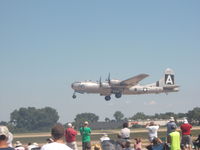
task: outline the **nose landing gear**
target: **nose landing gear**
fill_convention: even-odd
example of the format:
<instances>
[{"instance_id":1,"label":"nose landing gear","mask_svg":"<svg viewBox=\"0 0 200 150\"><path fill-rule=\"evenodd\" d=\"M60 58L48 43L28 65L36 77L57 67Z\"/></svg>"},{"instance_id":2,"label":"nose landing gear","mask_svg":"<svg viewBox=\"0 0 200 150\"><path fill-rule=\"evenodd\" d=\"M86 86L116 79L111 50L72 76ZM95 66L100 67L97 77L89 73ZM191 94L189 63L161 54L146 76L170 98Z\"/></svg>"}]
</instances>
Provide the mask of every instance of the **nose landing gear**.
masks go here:
<instances>
[{"instance_id":1,"label":"nose landing gear","mask_svg":"<svg viewBox=\"0 0 200 150\"><path fill-rule=\"evenodd\" d=\"M74 100L76 97L75 92L72 97Z\"/></svg>"}]
</instances>

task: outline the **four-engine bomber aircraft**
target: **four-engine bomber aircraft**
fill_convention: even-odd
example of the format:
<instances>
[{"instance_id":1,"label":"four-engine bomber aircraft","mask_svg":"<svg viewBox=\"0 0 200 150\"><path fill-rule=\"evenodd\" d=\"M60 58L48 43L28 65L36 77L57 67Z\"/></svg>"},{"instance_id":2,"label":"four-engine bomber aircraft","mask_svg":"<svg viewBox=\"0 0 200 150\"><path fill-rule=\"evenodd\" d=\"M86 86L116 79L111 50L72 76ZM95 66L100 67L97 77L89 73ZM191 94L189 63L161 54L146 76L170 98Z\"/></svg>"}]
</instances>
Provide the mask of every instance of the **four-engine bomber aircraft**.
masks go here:
<instances>
[{"instance_id":1,"label":"four-engine bomber aircraft","mask_svg":"<svg viewBox=\"0 0 200 150\"><path fill-rule=\"evenodd\" d=\"M101 96L105 96L105 100L108 101L111 99L111 95L114 94L116 98L120 98L123 95L127 95L146 94L150 94L154 93L157 94L161 93L178 92L179 90L179 86L175 84L174 79L174 74L173 70L169 68L165 70L165 75L163 78L156 82L151 84L146 85L142 85L138 84L140 81L149 76L148 74L140 74L131 78L122 81L118 80L110 79L110 74L106 82L102 82L101 79L97 82L88 81L82 82L73 82L71 86L74 91L73 98L76 98L75 92L83 94L84 93L89 93L100 94Z\"/></svg>"}]
</instances>

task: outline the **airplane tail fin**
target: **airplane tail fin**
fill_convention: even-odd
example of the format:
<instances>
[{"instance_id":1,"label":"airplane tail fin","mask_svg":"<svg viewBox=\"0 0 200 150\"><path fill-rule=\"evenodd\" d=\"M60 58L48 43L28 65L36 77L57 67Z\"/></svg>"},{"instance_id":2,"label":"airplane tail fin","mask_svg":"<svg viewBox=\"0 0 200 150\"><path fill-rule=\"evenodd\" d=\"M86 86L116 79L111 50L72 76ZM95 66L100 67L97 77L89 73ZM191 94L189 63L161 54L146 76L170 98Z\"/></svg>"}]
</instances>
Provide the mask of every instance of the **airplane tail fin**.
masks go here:
<instances>
[{"instance_id":1,"label":"airplane tail fin","mask_svg":"<svg viewBox=\"0 0 200 150\"><path fill-rule=\"evenodd\" d=\"M177 87L179 86L175 85L175 78L174 71L172 69L168 68L167 68L164 73L165 73L164 78L163 78L158 81L157 81L156 85L160 87L162 87L168 89L172 89Z\"/></svg>"}]
</instances>

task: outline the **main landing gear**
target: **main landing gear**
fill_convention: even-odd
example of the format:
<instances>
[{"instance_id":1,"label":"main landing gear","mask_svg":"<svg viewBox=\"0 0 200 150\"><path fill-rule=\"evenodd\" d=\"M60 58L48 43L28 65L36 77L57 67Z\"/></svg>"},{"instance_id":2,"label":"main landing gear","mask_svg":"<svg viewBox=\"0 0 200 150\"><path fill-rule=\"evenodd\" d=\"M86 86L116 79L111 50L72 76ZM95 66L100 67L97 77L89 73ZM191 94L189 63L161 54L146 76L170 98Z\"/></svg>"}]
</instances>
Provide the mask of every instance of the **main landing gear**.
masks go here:
<instances>
[{"instance_id":1,"label":"main landing gear","mask_svg":"<svg viewBox=\"0 0 200 150\"><path fill-rule=\"evenodd\" d=\"M111 96L109 95L107 96L105 96L105 100L108 101L112 100L111 99Z\"/></svg>"},{"instance_id":2,"label":"main landing gear","mask_svg":"<svg viewBox=\"0 0 200 150\"><path fill-rule=\"evenodd\" d=\"M120 93L116 93L115 96L117 98L121 98L122 94Z\"/></svg>"}]
</instances>

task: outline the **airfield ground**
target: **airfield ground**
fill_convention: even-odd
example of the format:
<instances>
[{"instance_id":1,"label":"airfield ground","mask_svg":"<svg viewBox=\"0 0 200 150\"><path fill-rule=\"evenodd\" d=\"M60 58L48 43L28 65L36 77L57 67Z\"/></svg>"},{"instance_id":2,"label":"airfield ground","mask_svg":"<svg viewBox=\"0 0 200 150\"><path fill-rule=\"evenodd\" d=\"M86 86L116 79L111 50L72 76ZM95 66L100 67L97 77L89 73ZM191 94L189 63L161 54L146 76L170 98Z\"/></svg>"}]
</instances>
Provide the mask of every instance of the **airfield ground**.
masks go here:
<instances>
[{"instance_id":1,"label":"airfield ground","mask_svg":"<svg viewBox=\"0 0 200 150\"><path fill-rule=\"evenodd\" d=\"M46 143L46 139L50 137L50 133L25 133L21 134L14 134L14 139L13 143L18 140L22 142L24 145L25 147L28 142L36 142L40 145L42 145ZM94 130L92 131L91 140L91 144L94 144L99 143L99 140L103 133L107 133L110 138L114 140L118 139L117 138L117 134L118 134L120 130ZM148 141L147 136L148 134L146 129L142 128L138 129L131 129L131 139L130 139L132 143L134 142L134 138L141 138L144 147L149 144ZM161 139L165 140L166 134L166 128L160 128L158 132L158 135ZM193 127L192 132L193 139L195 139L200 133L200 128L199 126L197 127ZM81 150L81 138L80 134L78 134L77 139L78 146Z\"/></svg>"}]
</instances>

